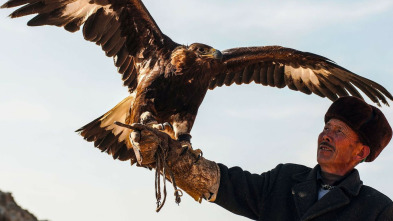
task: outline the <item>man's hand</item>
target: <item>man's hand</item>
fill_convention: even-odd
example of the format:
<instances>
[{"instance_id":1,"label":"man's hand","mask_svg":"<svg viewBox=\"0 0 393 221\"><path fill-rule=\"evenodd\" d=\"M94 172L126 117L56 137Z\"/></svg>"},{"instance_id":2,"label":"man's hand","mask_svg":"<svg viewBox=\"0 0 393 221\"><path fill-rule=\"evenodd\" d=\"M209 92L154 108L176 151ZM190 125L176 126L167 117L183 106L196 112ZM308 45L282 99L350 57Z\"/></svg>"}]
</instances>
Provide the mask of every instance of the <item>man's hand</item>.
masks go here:
<instances>
[{"instance_id":1,"label":"man's hand","mask_svg":"<svg viewBox=\"0 0 393 221\"><path fill-rule=\"evenodd\" d=\"M119 122L115 122L115 124L121 126L126 127L134 131L130 134L130 140L132 144L137 161L140 166L148 166L154 164L156 160L155 157L156 153L159 148L163 151L169 151L169 144L175 142L169 135L156 129L150 127L145 125L136 123L131 125L124 124Z\"/></svg>"},{"instance_id":2,"label":"man's hand","mask_svg":"<svg viewBox=\"0 0 393 221\"><path fill-rule=\"evenodd\" d=\"M157 130L141 124L133 124L130 126L135 127L133 131L130 135L130 141L131 141L138 164L142 166L147 166L152 164L156 161L155 157L158 147L167 150L168 148L168 138L171 138L166 134Z\"/></svg>"},{"instance_id":3,"label":"man's hand","mask_svg":"<svg viewBox=\"0 0 393 221\"><path fill-rule=\"evenodd\" d=\"M180 143L174 140L168 135L158 130L142 124L135 124L129 125L118 122L114 122L117 125L128 128L133 130L130 135L130 141L132 144L135 155L139 166L141 166L156 169L155 182L155 187L157 203L156 212L160 211L166 200L166 190L165 179L169 179L174 186L175 192L176 202L180 204L180 198L182 195L182 191L177 188L176 182L171 167L167 165L168 156L171 146L169 145L178 145L171 148L176 150L176 147L180 147ZM163 199L161 199L160 176L164 176L164 194ZM177 156L177 151L173 151ZM179 157L173 157L177 159ZM165 172L169 170L169 173Z\"/></svg>"},{"instance_id":4,"label":"man's hand","mask_svg":"<svg viewBox=\"0 0 393 221\"><path fill-rule=\"evenodd\" d=\"M179 141L174 140L167 134L158 130L142 124L135 124L129 125L117 122L114 123L118 125L134 130L130 135L130 139L139 165L156 169L156 176L161 172L166 178L170 180L175 187L175 192L177 195L176 185L185 191L197 201L201 202L202 197L210 201L214 201L219 187L220 174L218 166L215 162L207 160L201 156L197 156L188 149L183 149ZM159 210L163 204L156 209ZM160 197L156 198L159 202ZM169 171L167 174L165 171Z\"/></svg>"}]
</instances>

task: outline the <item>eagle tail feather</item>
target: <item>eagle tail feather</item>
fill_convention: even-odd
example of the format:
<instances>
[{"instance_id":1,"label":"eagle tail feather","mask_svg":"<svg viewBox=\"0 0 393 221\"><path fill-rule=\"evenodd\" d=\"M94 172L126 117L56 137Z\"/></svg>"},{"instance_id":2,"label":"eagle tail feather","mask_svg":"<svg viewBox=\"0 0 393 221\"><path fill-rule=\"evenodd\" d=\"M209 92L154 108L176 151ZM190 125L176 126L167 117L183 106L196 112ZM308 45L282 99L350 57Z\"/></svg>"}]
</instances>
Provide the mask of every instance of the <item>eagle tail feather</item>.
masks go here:
<instances>
[{"instance_id":1,"label":"eagle tail feather","mask_svg":"<svg viewBox=\"0 0 393 221\"><path fill-rule=\"evenodd\" d=\"M129 115L133 101L134 101L134 96L130 95L106 113L89 123L75 131L81 135L86 141L90 142L94 142L94 146L98 148L103 152L110 154L114 159L118 159L123 161L131 159L131 164L135 164L136 160L132 147L128 138L131 130L126 128L120 127L114 124L115 121L126 123L131 123L129 119Z\"/></svg>"}]
</instances>

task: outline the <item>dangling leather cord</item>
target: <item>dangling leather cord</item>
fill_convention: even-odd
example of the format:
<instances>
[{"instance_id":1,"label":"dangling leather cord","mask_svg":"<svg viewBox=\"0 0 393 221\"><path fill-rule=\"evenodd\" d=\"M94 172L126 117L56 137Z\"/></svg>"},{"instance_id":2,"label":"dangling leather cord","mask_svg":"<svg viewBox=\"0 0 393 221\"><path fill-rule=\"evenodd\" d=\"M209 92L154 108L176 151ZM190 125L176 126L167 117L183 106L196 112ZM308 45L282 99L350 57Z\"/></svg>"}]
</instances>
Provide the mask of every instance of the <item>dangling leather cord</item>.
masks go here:
<instances>
[{"instance_id":1,"label":"dangling leather cord","mask_svg":"<svg viewBox=\"0 0 393 221\"><path fill-rule=\"evenodd\" d=\"M163 150L163 149L160 144L155 155L156 160L155 177L155 191L157 203L156 201L157 207L155 212L159 212L165 203L167 194L166 187L166 171L168 170L170 178L174 188L175 201L178 205L181 201L181 196L183 196L183 192L179 189L178 189L172 172L166 163L167 153L167 151ZM160 182L161 184L160 178L161 174L163 177L163 185L164 183L163 192L163 199L161 203L161 189ZM162 174L159 172L162 171Z\"/></svg>"},{"instance_id":2,"label":"dangling leather cord","mask_svg":"<svg viewBox=\"0 0 393 221\"><path fill-rule=\"evenodd\" d=\"M156 212L159 212L165 203L167 194L166 189L166 171L168 170L170 178L174 188L175 201L178 205L181 201L181 197L183 196L183 192L179 189L178 189L172 172L170 168L167 166L166 161L168 153L168 150L164 150L161 145L159 145L155 154L156 165L155 172L155 193L157 202L156 203L157 205ZM130 125L115 121L114 124L123 127L134 130L138 130L137 129ZM161 170L162 172L163 180L164 184L163 193L164 194L162 202L161 201L161 180L160 182Z\"/></svg>"}]
</instances>

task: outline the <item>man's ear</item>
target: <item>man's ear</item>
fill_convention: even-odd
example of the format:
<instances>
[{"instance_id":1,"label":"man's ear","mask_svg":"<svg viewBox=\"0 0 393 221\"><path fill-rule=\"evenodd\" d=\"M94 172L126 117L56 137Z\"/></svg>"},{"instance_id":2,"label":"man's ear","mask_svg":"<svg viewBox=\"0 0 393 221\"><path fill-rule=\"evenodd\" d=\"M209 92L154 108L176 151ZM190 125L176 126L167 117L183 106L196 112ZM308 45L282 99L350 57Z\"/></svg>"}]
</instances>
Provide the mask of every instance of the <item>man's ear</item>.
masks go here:
<instances>
[{"instance_id":1,"label":"man's ear","mask_svg":"<svg viewBox=\"0 0 393 221\"><path fill-rule=\"evenodd\" d=\"M369 146L365 145L362 145L362 146L360 150L356 156L355 155L356 160L358 160L360 162L364 160L370 153L370 149Z\"/></svg>"}]
</instances>

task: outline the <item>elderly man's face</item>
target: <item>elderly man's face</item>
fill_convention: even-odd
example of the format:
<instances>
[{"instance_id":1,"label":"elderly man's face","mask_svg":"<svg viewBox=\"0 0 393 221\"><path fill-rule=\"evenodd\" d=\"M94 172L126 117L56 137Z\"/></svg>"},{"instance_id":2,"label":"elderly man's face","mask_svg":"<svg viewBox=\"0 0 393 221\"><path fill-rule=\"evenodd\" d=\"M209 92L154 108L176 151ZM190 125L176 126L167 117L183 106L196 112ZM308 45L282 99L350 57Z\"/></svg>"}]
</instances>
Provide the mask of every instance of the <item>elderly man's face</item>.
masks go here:
<instances>
[{"instance_id":1,"label":"elderly man's face","mask_svg":"<svg viewBox=\"0 0 393 221\"><path fill-rule=\"evenodd\" d=\"M336 119L332 119L326 123L324 129L320 134L318 138L317 160L323 171L339 175L344 175L348 172L352 170L363 157L358 155L364 151L364 145L360 142L357 134L347 125L343 122Z\"/></svg>"}]
</instances>

